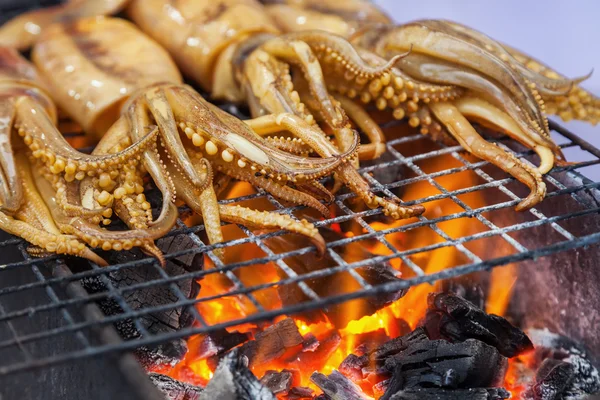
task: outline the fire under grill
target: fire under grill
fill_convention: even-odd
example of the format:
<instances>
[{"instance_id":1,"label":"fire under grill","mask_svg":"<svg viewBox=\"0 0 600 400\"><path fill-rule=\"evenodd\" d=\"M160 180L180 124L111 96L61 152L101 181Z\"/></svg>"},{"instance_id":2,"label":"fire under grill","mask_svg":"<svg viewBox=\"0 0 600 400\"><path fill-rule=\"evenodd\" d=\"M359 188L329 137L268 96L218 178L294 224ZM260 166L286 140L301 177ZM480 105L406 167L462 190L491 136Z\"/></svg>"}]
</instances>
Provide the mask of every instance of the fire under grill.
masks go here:
<instances>
[{"instance_id":1,"label":"fire under grill","mask_svg":"<svg viewBox=\"0 0 600 400\"><path fill-rule=\"evenodd\" d=\"M208 246L203 239L203 227L184 206L177 226L157 245L165 252L166 270L154 259L132 251L106 255L111 265L103 269L85 260L29 257L24 241L2 234L0 280L0 382L14 385L13 377L44 376L50 382L46 372L73 363L83 370L64 372L73 376L91 371L109 376L111 367L128 371L130 382L122 387L142 393L139 398L161 398L153 389L130 353L143 348L153 349L142 362L147 370L160 369L160 364L181 359L187 350L185 340L197 334L217 334L227 328L250 324L264 328L282 316L295 316L310 324L326 315L334 326L344 327L351 321L375 313L409 291L428 284L474 279L488 288L496 267L513 266L516 276L509 284L520 295L511 299L507 313L523 327L540 325L586 343L594 359L600 359L600 341L596 334L600 302L598 273L593 269L600 237L600 184L585 177L585 168L600 164L600 150L552 121L552 135L568 158L571 152L584 150L590 161L555 168L544 179L548 188L547 199L539 206L519 214L514 211L526 188L491 165L464 154L459 146L440 144L396 121L381 124L388 137L386 153L377 162L363 163L360 171L378 193L402 199L407 204L422 204L430 211L417 218L399 222L388 221L379 210L362 209L348 192L337 193L329 219L312 219L327 239L326 256L318 260L312 245L284 232L254 232L242 226L233 227L225 242ZM310 217L302 207L287 207L269 194L236 184L222 203L256 204L296 217ZM527 160L535 155L512 142L483 131L493 141ZM0 22L24 9L13 6L0 14ZM233 105L223 104L224 109L241 118L247 117ZM223 262L212 253L217 248L225 248L229 255ZM218 311L216 304L237 309L208 316L206 310ZM66 134L76 143L84 142L81 133ZM349 312L348 304L356 304L360 311Z\"/></svg>"}]
</instances>

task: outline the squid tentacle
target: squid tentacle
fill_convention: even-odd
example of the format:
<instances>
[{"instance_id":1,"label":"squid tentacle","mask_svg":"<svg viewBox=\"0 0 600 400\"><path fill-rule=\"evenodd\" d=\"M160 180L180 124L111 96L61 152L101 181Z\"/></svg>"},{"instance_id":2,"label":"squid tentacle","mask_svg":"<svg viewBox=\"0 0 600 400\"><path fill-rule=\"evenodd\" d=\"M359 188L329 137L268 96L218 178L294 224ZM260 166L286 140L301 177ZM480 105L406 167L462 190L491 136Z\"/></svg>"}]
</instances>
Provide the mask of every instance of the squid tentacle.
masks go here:
<instances>
[{"instance_id":1,"label":"squid tentacle","mask_svg":"<svg viewBox=\"0 0 600 400\"><path fill-rule=\"evenodd\" d=\"M15 127L26 144L32 152L34 158L41 159L45 163L52 173L64 173L80 180L90 173L94 174L101 170L108 171L117 169L126 162L137 159L143 151L155 141L158 132L153 132L142 136L131 146L118 153L107 155L90 155L79 152L71 147L50 120L40 105L26 95L18 100Z\"/></svg>"},{"instance_id":2,"label":"squid tentacle","mask_svg":"<svg viewBox=\"0 0 600 400\"><path fill-rule=\"evenodd\" d=\"M363 60L355 48L346 40L339 36L330 33L318 31L303 31L288 34L283 36L283 40L295 40L303 42L310 46L327 53L333 58L344 65L349 75L353 75L358 79L371 78L382 75L387 72L401 59L410 54L410 48L406 53L394 55L387 62L380 66L373 66Z\"/></svg>"},{"instance_id":3,"label":"squid tentacle","mask_svg":"<svg viewBox=\"0 0 600 400\"><path fill-rule=\"evenodd\" d=\"M304 219L297 221L289 216L284 214L279 214L271 212L254 210L237 205L219 205L219 212L223 220L227 222L239 224L252 228L259 229L282 229L308 237L316 248L319 255L323 255L325 251L325 242L318 230L313 224Z\"/></svg>"},{"instance_id":4,"label":"squid tentacle","mask_svg":"<svg viewBox=\"0 0 600 400\"><path fill-rule=\"evenodd\" d=\"M529 187L531 191L527 198L521 201L516 207L517 211L527 209L540 202L545 197L546 191L546 186L542 179L540 172L536 169L529 166L517 158L511 153L505 151L496 145L487 142L480 136L455 106L449 103L443 103L435 103L430 106L436 117L446 126L448 130L459 142L463 148L477 156L490 162L509 173L523 183Z\"/></svg>"}]
</instances>

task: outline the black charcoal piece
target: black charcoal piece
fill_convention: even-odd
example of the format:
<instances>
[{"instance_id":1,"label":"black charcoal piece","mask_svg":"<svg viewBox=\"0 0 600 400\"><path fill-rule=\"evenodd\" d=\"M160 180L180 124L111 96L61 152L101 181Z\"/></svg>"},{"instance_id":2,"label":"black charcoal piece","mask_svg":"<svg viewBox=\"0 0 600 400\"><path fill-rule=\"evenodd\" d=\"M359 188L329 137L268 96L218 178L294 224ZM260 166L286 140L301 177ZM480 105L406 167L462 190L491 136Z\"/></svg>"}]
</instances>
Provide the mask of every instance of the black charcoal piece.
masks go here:
<instances>
[{"instance_id":1,"label":"black charcoal piece","mask_svg":"<svg viewBox=\"0 0 600 400\"><path fill-rule=\"evenodd\" d=\"M277 400L269 389L262 385L254 375L248 368L248 361L246 357L239 354L238 349L234 349L225 356L220 362L213 376L200 396L200 400Z\"/></svg>"},{"instance_id":2,"label":"black charcoal piece","mask_svg":"<svg viewBox=\"0 0 600 400\"><path fill-rule=\"evenodd\" d=\"M154 280L164 279L155 265L143 264L132 267L122 267L103 276L95 276L83 278L80 283L90 293L104 292L109 289L108 281L117 290ZM138 322L152 334L163 334L176 331L191 326L194 320L193 316L187 307L174 306L168 309L146 314L138 318ZM178 339L150 347L142 347L134 351L139 361L149 371L172 365L181 360L187 351L186 339ZM174 304L180 301L168 284L159 284L134 290L122 292L121 296L132 310L138 310ZM199 271L203 269L203 254L188 254L167 260L165 270L168 276L178 276L190 271ZM196 243L187 235L182 234L163 238L157 241L157 246L166 254L197 247ZM130 251L111 252L107 258L110 264L122 264L148 257L135 248ZM126 340L133 340L141 336L134 322L129 318L114 324L121 337ZM175 284L186 299L193 299L199 294L200 286L195 279L187 278L176 281ZM107 298L97 303L105 315L115 315L123 313L123 310L114 298Z\"/></svg>"},{"instance_id":3,"label":"black charcoal piece","mask_svg":"<svg viewBox=\"0 0 600 400\"><path fill-rule=\"evenodd\" d=\"M435 387L453 389L459 388L498 387L503 384L508 364L506 358L499 354L497 349L473 338L463 342L453 343L442 340L435 340L416 343L395 355L386 359L385 366L392 374L388 389L382 399L388 399L400 389Z\"/></svg>"},{"instance_id":4,"label":"black charcoal piece","mask_svg":"<svg viewBox=\"0 0 600 400\"><path fill-rule=\"evenodd\" d=\"M316 372L311 375L310 380L322 390L329 400L346 400L350 399L355 400L370 400L371 398L363 393L360 387L355 384L335 369L329 376Z\"/></svg>"},{"instance_id":5,"label":"black charcoal piece","mask_svg":"<svg viewBox=\"0 0 600 400\"><path fill-rule=\"evenodd\" d=\"M460 389L454 390L431 388L423 388L419 389L411 389L403 390L390 397L390 400L502 400L507 399L511 396L509 392L502 388L490 388Z\"/></svg>"},{"instance_id":6,"label":"black charcoal piece","mask_svg":"<svg viewBox=\"0 0 600 400\"><path fill-rule=\"evenodd\" d=\"M419 343L428 342L429 340L423 328L418 328L413 331L403 336L398 337L388 341L379 346L375 350L361 356L353 354L347 356L345 360L340 364L339 369L342 373L351 379L356 382L363 378L363 370L371 365L377 369L384 366L386 359L406 349L411 345ZM379 373L386 376L387 371L384 370Z\"/></svg>"},{"instance_id":7,"label":"black charcoal piece","mask_svg":"<svg viewBox=\"0 0 600 400\"><path fill-rule=\"evenodd\" d=\"M181 382L165 375L154 373L149 373L149 378L153 383L164 395L166 400L200 400L200 393L204 390L200 387Z\"/></svg>"},{"instance_id":8,"label":"black charcoal piece","mask_svg":"<svg viewBox=\"0 0 600 400\"><path fill-rule=\"evenodd\" d=\"M533 344L524 332L510 324L506 319L495 315L488 314L468 301L450 292L433 293L428 296L428 304L429 308L426 315L425 326L428 336L432 339L443 339L453 342L459 342L470 338L479 340L497 348L502 355L510 358L533 349Z\"/></svg>"},{"instance_id":9,"label":"black charcoal piece","mask_svg":"<svg viewBox=\"0 0 600 400\"><path fill-rule=\"evenodd\" d=\"M524 397L528 397L537 400L556 400L563 399L567 388L572 384L574 377L574 365L563 361L552 359L545 359L536 374L535 382L529 390L525 393Z\"/></svg>"},{"instance_id":10,"label":"black charcoal piece","mask_svg":"<svg viewBox=\"0 0 600 400\"><path fill-rule=\"evenodd\" d=\"M553 388L557 391L572 370L572 378L569 384L565 386L559 398L567 400L574 400L584 398L589 395L600 393L600 374L587 355L588 352L584 345L564 336L556 334L546 330L530 329L528 333L536 347L536 358L542 362L536 375L536 381L523 397L527 399L534 399L536 394L548 396L538 398L549 398Z\"/></svg>"}]
</instances>

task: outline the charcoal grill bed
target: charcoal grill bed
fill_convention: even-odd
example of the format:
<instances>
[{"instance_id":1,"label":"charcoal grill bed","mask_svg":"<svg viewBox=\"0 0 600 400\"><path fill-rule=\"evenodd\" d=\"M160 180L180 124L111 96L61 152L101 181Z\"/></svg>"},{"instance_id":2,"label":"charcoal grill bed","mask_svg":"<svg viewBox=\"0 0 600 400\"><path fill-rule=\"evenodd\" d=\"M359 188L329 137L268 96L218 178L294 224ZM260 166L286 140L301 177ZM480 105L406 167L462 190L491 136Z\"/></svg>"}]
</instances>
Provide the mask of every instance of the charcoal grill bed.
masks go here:
<instances>
[{"instance_id":1,"label":"charcoal grill bed","mask_svg":"<svg viewBox=\"0 0 600 400\"><path fill-rule=\"evenodd\" d=\"M521 296L510 303L512 311L525 326L540 324L585 342L596 356L600 355L600 339L596 337L600 306L598 260L600 236L600 183L587 179L580 169L600 164L600 150L555 123L550 123L553 134L564 151L578 147L588 152L591 161L555 168L545 177L549 196L541 205L522 213L515 213L514 208L523 195L523 187L484 161L469 161L459 146L438 146L436 150L412 156L403 156L403 149L430 138L417 133L388 141L388 160L360 169L376 190L392 197L392 190L425 181L436 189L437 193L405 204L422 204L441 199L452 199L462 211L429 219L422 216L402 226L376 231L368 223L380 214L379 210L352 211L347 202L354 196L345 192L336 196L335 203L341 214L333 218L317 221L316 225L324 228L354 220L364 228L363 233L328 243L326 251L339 265L300 275L286 265L285 258L315 251L311 246L277 254L264 244L265 239L284 232L256 234L240 226L246 237L214 245L205 244L197 234L203 230L202 225L187 228L180 220L169 236L186 236L194 243L193 247L164 255L169 261L193 254L206 253L217 268L168 275L154 259L147 257L102 268L85 261L64 260L57 256L31 258L25 250L26 242L0 232L0 387L0 394L13 399L15 395L43 393L49 398L60 393L65 398L126 398L161 399L131 354L138 346L151 346L244 323L267 321L282 315L291 315L365 297L394 292L417 285L489 270L517 262L519 274L531 279L519 279L516 284ZM196 304L234 295L245 297L257 310L244 318L209 325L195 308ZM96 277L106 283L108 274L141 266L154 269L158 278L122 287L107 284L106 290L91 294L80 285L81 279ZM366 265L379 263L397 258L413 271L412 277L375 286L366 283L355 270ZM151 334L141 321L145 315L182 308L188 309L198 323L179 330ZM269 287L295 284L305 293L307 301L267 311L256 298L255 293ZM426 273L411 256L449 246L455 247L466 261L460 265L436 273ZM177 284L185 280L197 280L210 274L222 274L231 281L234 290L190 300ZM339 295L319 296L305 283L309 279L329 276L347 270L360 286L359 290ZM234 271L273 261L287 276L276 282L247 286L235 275ZM431 229L444 240L424 247L398 250L387 238L391 233L412 231L418 228ZM351 242L378 241L392 253L348 264L340 255L340 250ZM237 246L252 242L266 254L261 258L224 265L212 252L216 248ZM127 293L157 286L169 288L173 301L156 306L132 307L125 299ZM512 250L510 255L482 258L467 248L470 242L496 237ZM439 226L444 222L466 218L478 221L487 230L454 239ZM480 181L476 186L451 191L433 179L443 176L457 175L466 170L474 171ZM52 1L0 1L0 22L28 8L56 3ZM471 192L494 193L507 199L479 208L471 208L461 197ZM425 174L418 164L448 154L461 166ZM370 173L399 166L409 171L408 177L382 184ZM254 195L223 201L229 203L264 197L280 212L292 215L299 207L286 207L269 195L260 191ZM130 320L142 336L136 340L123 341L112 325ZM116 301L123 313L107 316L101 312L96 303L108 299ZM507 141L496 139L499 144L526 158L534 154ZM70 390L57 383L67 381L76 386ZM223 104L225 110L238 113L234 106ZM551 310L558 302L564 302L562 310ZM526 306L536 308L536 313L527 312ZM387 128L404 122L387 123Z\"/></svg>"}]
</instances>

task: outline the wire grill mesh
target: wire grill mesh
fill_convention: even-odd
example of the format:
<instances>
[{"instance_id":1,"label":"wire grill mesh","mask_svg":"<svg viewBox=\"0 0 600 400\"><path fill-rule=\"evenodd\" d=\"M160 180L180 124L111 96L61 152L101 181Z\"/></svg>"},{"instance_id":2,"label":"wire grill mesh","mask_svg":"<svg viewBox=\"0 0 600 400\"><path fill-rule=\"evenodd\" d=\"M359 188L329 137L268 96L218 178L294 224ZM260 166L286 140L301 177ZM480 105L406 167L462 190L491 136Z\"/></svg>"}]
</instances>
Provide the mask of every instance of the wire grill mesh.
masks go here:
<instances>
[{"instance_id":1,"label":"wire grill mesh","mask_svg":"<svg viewBox=\"0 0 600 400\"><path fill-rule=\"evenodd\" d=\"M434 145L429 138L415 132L388 141L384 160L362 168L361 172L377 191L393 197L398 190L405 192L412 186L427 183L434 193L405 202L430 206L443 199L452 201L458 211L444 214L422 216L402 224L388 225L376 230L371 223L382 214L379 210L355 210L350 193L341 193L335 197L336 216L315 222L318 227L328 228L354 221L361 229L359 233L328 242L326 252L337 263L334 267L298 274L285 261L293 256L301 256L314 251L311 246L275 253L264 241L283 232L257 233L240 226L243 237L215 245L208 245L201 240L202 224L188 227L180 221L168 236L187 235L194 246L164 256L170 261L187 254L205 254L215 268L170 275L153 259L148 257L103 268L78 261L74 268L72 260L63 260L56 256L32 259L26 251L26 243L16 238L8 238L0 242L1 253L8 255L16 249L18 257L12 260L4 258L0 272L0 332L8 332L0 336L0 355L11 353L10 362L0 364L0 376L80 358L125 351L250 322L258 322L368 296L375 296L424 283L486 270L498 266L549 255L600 242L600 232L571 232L562 224L567 220L588 218L600 211L596 190L600 184L585 178L578 170L600 163L600 151L557 125L551 124L555 138L565 152L579 147L589 153L591 161L556 168L544 178L548 186L548 200L570 203L569 212L544 213L538 208L530 209L518 222L510 221L499 222L494 213L510 212L519 201L521 188L513 179L493 168L464 154L459 146ZM193 326L170 332L151 333L139 319L145 316L186 306L197 321ZM226 319L218 323L210 323L197 309L196 305L234 297L245 299L254 309L242 318ZM358 267L398 259L410 272L402 280L371 286L355 271ZM305 283L312 279L329 276L347 270L360 288L343 294L320 296ZM291 306L271 308L258 298L262 290L296 284L306 296L306 301ZM189 279L200 280L216 274L228 282L226 291L188 299L176 283ZM461 255L452 268L434 272L425 269L418 257L439 248L455 248ZM136 340L107 343L97 339L97 328L132 320L140 334ZM130 268L139 268L144 265L154 269L158 278L120 287L111 284L107 274ZM172 294L171 300L155 306L139 307L128 302L126 294L159 286L166 287ZM243 283L237 272L271 262L281 271L279 280L254 284ZM224 264L214 255L213 249L223 247L231 250L249 243L259 250L261 257ZM385 254L350 262L344 259L342 250L352 243L379 244L386 249ZM430 230L437 236L435 241L406 248L389 239L398 232L410 235L418 230ZM277 212L294 215L302 211L302 207L287 207L260 190L255 194L224 200L220 203L237 203L265 198ZM525 246L518 238L529 230L544 226L557 239L533 248ZM114 315L86 318L86 306L107 299L115 301L124 312ZM493 239L510 250L501 255L485 256L474 250L471 243ZM96 293L68 290L69 286L89 277L99 277L106 287ZM477 177L476 185L447 189L439 180L444 177L463 179L465 171ZM482 227L478 232L457 236L446 228L448 222L478 223ZM377 180L375 172L402 166L405 174L399 179L383 183ZM68 350L48 351L43 347L59 337L71 339L72 344ZM485 193L496 200L482 206L473 206L466 198L470 193ZM35 325L46 313L57 313L61 321L54 326ZM438 170L428 171L427 166L440 157L451 161ZM402 122L390 122L382 126L388 131L406 128ZM13 296L32 300L16 304L6 301ZM531 157L532 151L516 152L519 157ZM509 141L495 140L508 150ZM414 149L422 147L430 150L414 153ZM234 107L224 105L225 110L236 111Z\"/></svg>"}]
</instances>

